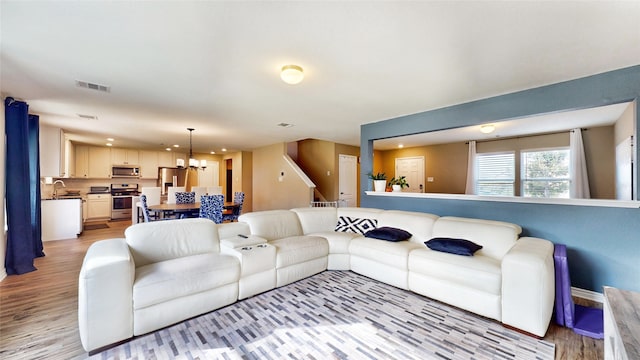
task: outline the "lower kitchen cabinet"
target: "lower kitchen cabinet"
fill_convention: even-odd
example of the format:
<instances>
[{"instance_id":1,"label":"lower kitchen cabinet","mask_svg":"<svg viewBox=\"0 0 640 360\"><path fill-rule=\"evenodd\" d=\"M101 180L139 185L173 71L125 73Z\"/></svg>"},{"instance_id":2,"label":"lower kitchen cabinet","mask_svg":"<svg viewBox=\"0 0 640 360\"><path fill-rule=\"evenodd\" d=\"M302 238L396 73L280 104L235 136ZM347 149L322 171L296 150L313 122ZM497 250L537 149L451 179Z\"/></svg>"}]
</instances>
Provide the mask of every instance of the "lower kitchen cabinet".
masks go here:
<instances>
[{"instance_id":1,"label":"lower kitchen cabinet","mask_svg":"<svg viewBox=\"0 0 640 360\"><path fill-rule=\"evenodd\" d=\"M42 241L69 239L76 238L82 231L82 204L81 199L63 199L59 200L43 200L41 204Z\"/></svg>"},{"instance_id":2,"label":"lower kitchen cabinet","mask_svg":"<svg viewBox=\"0 0 640 360\"><path fill-rule=\"evenodd\" d=\"M110 219L111 215L111 194L87 194L87 221L105 219Z\"/></svg>"}]
</instances>

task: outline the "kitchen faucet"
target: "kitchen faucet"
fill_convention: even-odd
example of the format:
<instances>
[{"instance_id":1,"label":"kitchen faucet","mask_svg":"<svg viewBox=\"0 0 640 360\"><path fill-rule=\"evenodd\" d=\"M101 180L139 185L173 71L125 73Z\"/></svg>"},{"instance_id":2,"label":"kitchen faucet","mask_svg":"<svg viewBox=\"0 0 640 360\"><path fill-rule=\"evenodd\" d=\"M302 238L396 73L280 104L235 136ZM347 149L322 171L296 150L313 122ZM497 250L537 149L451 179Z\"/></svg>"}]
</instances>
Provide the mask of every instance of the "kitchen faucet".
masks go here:
<instances>
[{"instance_id":1,"label":"kitchen faucet","mask_svg":"<svg viewBox=\"0 0 640 360\"><path fill-rule=\"evenodd\" d=\"M56 199L57 199L57 191L56 184L61 184L63 185L61 186L66 188L66 186L62 180L55 180L52 185L53 185L53 198Z\"/></svg>"}]
</instances>

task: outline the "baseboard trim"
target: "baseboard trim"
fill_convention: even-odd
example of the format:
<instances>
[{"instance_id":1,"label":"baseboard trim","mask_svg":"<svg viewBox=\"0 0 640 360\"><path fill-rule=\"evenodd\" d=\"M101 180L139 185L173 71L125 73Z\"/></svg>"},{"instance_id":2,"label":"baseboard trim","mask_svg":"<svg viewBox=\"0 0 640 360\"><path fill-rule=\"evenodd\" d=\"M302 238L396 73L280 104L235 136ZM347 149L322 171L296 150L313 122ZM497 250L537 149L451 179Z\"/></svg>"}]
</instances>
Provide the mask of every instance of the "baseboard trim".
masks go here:
<instances>
[{"instance_id":1,"label":"baseboard trim","mask_svg":"<svg viewBox=\"0 0 640 360\"><path fill-rule=\"evenodd\" d=\"M571 292L572 296L589 300L600 303L604 303L604 298L602 293L600 293L584 289L573 287L571 287Z\"/></svg>"}]
</instances>

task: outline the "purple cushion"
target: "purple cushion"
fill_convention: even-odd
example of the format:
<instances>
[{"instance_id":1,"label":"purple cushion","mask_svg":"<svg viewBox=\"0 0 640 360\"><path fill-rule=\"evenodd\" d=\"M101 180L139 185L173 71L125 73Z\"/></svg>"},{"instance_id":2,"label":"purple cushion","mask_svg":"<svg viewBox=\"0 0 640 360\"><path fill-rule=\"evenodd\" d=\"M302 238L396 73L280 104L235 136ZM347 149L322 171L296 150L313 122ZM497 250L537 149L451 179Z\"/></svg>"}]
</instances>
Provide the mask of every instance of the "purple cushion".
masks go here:
<instances>
[{"instance_id":1,"label":"purple cushion","mask_svg":"<svg viewBox=\"0 0 640 360\"><path fill-rule=\"evenodd\" d=\"M390 227L381 227L369 231L364 234L365 237L395 242L407 240L412 237L412 234L404 230L396 228Z\"/></svg>"},{"instance_id":2,"label":"purple cushion","mask_svg":"<svg viewBox=\"0 0 640 360\"><path fill-rule=\"evenodd\" d=\"M469 256L473 256L476 251L482 249L482 246L474 243L468 240L463 239L447 238L434 238L427 241L424 244L432 250L444 252L459 255Z\"/></svg>"}]
</instances>

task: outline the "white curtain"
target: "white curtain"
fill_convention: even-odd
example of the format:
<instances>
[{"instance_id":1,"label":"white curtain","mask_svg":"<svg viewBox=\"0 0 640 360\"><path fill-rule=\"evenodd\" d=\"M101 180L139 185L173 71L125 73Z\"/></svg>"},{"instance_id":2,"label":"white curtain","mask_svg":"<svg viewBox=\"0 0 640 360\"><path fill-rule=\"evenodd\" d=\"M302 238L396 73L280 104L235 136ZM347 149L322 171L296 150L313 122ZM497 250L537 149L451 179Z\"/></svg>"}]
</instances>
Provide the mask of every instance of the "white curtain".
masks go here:
<instances>
[{"instance_id":1,"label":"white curtain","mask_svg":"<svg viewBox=\"0 0 640 360\"><path fill-rule=\"evenodd\" d=\"M590 198L589 184L587 170L587 166L585 158L582 136L580 128L575 128L570 133L570 176L571 180L570 193L570 198Z\"/></svg>"},{"instance_id":2,"label":"white curtain","mask_svg":"<svg viewBox=\"0 0 640 360\"><path fill-rule=\"evenodd\" d=\"M468 163L467 172L466 185L465 194L469 194L471 195L476 194L475 188L476 176L476 141L469 141Z\"/></svg>"}]
</instances>

